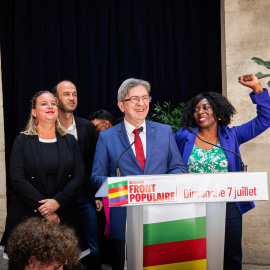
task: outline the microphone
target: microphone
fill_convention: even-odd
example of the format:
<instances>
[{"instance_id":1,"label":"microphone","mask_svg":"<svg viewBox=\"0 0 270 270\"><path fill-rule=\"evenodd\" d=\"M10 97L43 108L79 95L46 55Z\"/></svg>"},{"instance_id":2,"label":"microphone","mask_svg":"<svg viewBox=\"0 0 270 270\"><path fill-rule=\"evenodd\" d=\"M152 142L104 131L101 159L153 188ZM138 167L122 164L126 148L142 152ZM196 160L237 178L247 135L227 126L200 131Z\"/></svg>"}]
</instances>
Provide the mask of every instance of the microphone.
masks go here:
<instances>
[{"instance_id":1,"label":"microphone","mask_svg":"<svg viewBox=\"0 0 270 270\"><path fill-rule=\"evenodd\" d=\"M134 141L121 153L117 160L117 163L115 171L116 175L116 177L120 177L121 175L121 173L119 165L119 161L120 159L127 150L136 142L139 137L140 133L143 131L143 127L141 127L143 126L139 127L139 131Z\"/></svg>"},{"instance_id":2,"label":"microphone","mask_svg":"<svg viewBox=\"0 0 270 270\"><path fill-rule=\"evenodd\" d=\"M247 171L247 165L244 165L244 164L241 157L235 152L233 151L217 145L204 140L197 135L192 127L188 127L187 130L191 133L192 133L198 138L202 141L208 144L215 146L224 150L230 152L234 154L240 159L241 163L240 167L241 171Z\"/></svg>"}]
</instances>

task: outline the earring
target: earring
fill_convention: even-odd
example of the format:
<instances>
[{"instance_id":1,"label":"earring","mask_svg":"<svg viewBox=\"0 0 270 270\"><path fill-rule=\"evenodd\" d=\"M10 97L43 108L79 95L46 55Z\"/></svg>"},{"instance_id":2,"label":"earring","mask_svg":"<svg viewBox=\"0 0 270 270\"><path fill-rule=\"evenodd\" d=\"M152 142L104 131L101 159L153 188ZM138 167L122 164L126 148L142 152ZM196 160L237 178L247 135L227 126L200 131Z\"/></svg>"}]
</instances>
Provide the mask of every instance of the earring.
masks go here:
<instances>
[{"instance_id":1,"label":"earring","mask_svg":"<svg viewBox=\"0 0 270 270\"><path fill-rule=\"evenodd\" d=\"M39 122L37 118L36 117L35 124L38 125L39 123Z\"/></svg>"},{"instance_id":2,"label":"earring","mask_svg":"<svg viewBox=\"0 0 270 270\"><path fill-rule=\"evenodd\" d=\"M222 118L218 117L218 120L221 121L221 119Z\"/></svg>"}]
</instances>

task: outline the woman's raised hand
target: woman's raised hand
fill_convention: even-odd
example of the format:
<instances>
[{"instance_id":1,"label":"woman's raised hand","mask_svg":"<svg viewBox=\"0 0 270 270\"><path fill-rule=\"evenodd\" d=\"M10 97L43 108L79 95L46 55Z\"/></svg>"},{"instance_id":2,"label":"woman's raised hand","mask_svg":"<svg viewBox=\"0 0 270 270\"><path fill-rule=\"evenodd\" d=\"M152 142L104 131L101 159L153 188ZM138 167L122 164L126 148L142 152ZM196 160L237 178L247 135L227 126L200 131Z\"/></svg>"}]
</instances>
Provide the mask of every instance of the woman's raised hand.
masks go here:
<instances>
[{"instance_id":1,"label":"woman's raised hand","mask_svg":"<svg viewBox=\"0 0 270 270\"><path fill-rule=\"evenodd\" d=\"M247 74L249 75L244 75L239 77L238 80L241 84L252 89L255 95L256 94L264 91L258 79L255 75L251 74Z\"/></svg>"}]
</instances>

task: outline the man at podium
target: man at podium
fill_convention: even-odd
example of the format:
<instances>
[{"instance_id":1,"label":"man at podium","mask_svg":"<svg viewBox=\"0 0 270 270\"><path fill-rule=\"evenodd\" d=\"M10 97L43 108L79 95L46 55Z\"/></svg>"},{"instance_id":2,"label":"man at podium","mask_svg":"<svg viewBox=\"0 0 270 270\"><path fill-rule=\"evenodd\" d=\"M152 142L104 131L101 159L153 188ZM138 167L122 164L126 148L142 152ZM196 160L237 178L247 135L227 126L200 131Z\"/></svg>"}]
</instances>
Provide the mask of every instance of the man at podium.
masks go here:
<instances>
[{"instance_id":1,"label":"man at podium","mask_svg":"<svg viewBox=\"0 0 270 270\"><path fill-rule=\"evenodd\" d=\"M118 107L124 114L124 120L119 124L100 133L95 155L91 178L91 183L97 192L107 177L115 177L117 170L121 172L121 176L159 174L178 174L187 172L177 147L172 130L170 126L145 120L149 110L149 104L151 101L149 82L138 79L131 78L124 81L118 91ZM113 250L115 260L113 264L113 269L124 269L125 253L126 212L126 207L112 207L110 210L110 236L115 239L115 246Z\"/></svg>"}]
</instances>

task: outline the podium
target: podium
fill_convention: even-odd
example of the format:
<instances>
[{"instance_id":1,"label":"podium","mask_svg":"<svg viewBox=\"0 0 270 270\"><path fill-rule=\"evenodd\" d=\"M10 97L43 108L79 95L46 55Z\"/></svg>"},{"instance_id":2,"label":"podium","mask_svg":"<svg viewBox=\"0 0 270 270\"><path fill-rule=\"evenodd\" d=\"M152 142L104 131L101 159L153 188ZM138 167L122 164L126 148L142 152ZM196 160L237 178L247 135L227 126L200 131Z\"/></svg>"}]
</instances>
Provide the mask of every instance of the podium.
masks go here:
<instances>
[{"instance_id":1,"label":"podium","mask_svg":"<svg viewBox=\"0 0 270 270\"><path fill-rule=\"evenodd\" d=\"M267 172L233 172L230 173L190 174L168 175L140 175L120 177L108 177L97 193L97 197L109 197L109 207L127 207L127 230L126 234L127 250L127 264L128 270L182 269L189 270L223 270L224 241L226 202L232 202L268 200Z\"/></svg>"}]
</instances>

